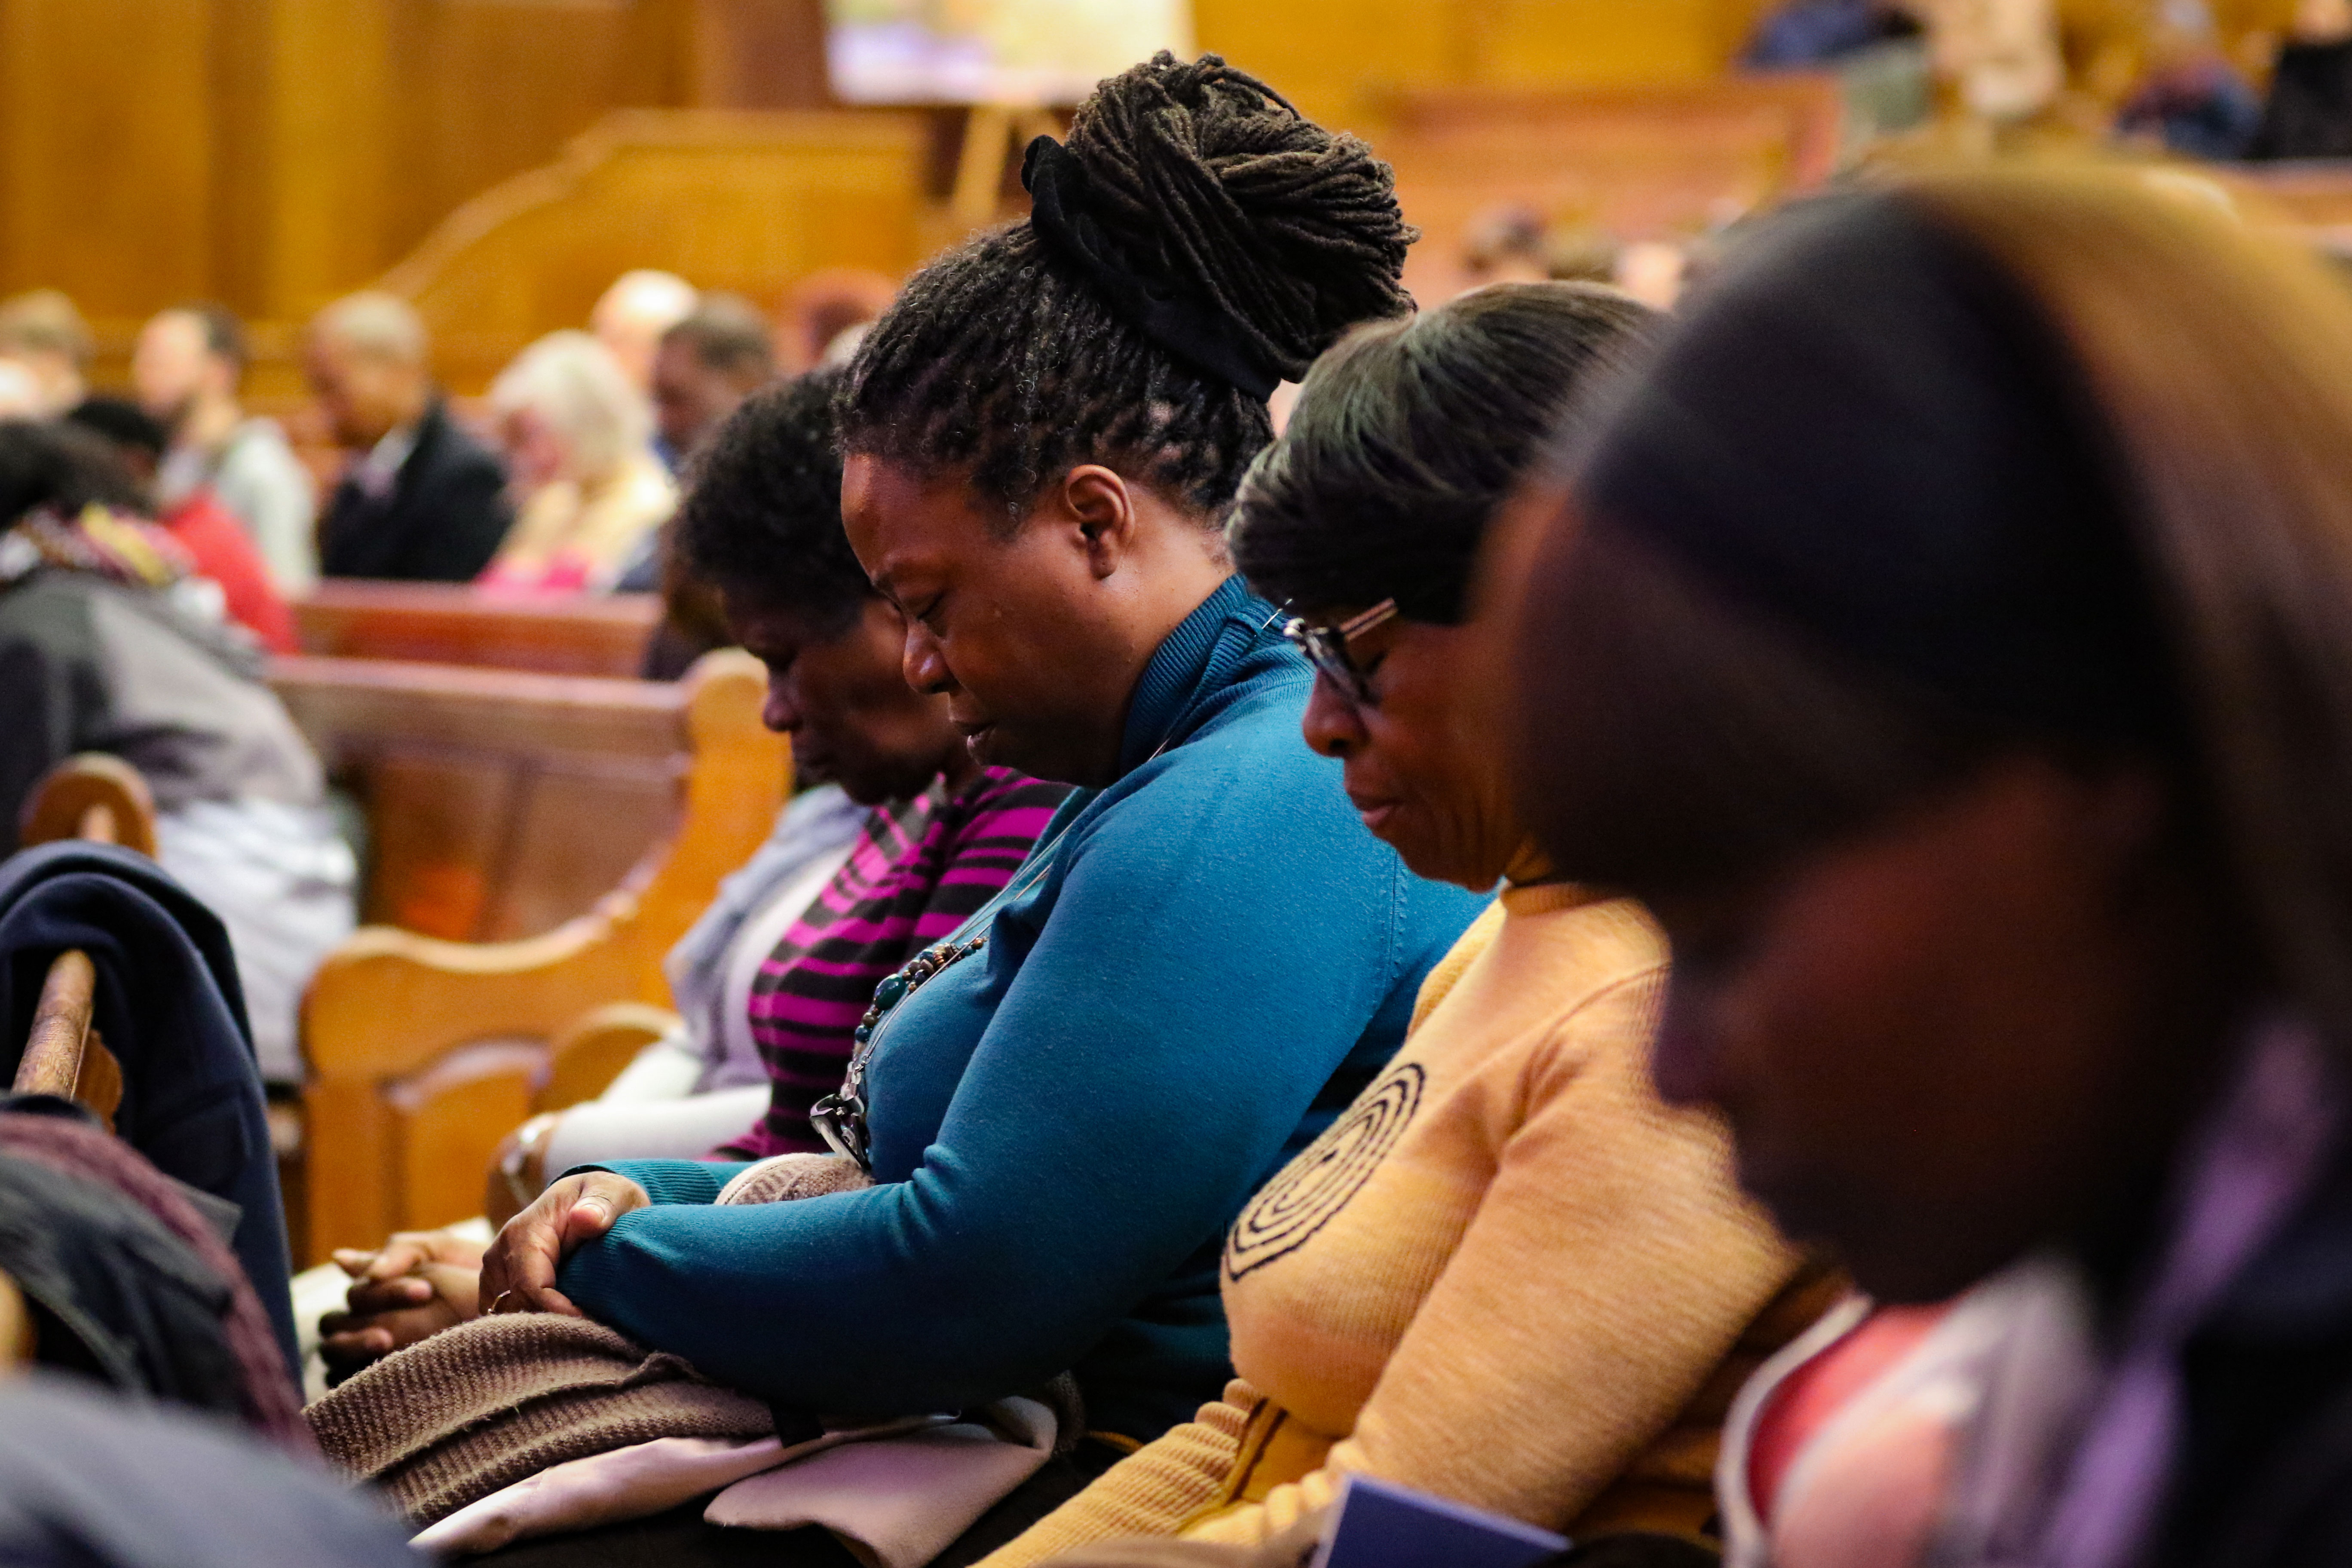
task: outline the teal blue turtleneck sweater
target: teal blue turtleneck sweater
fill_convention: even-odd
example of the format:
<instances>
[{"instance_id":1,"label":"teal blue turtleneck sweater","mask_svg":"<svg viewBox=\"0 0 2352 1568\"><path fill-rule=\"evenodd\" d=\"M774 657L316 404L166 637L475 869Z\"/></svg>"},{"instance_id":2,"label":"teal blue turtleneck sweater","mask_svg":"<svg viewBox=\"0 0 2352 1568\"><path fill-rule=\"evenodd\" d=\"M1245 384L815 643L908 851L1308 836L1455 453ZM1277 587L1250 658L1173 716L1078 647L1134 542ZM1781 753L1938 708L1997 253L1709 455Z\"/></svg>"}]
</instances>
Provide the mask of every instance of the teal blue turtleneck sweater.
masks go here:
<instances>
[{"instance_id":1,"label":"teal blue turtleneck sweater","mask_svg":"<svg viewBox=\"0 0 2352 1568\"><path fill-rule=\"evenodd\" d=\"M1232 578L1160 647L1131 696L1118 782L1071 795L984 926L986 945L908 996L877 1029L867 1080L875 1187L793 1203L717 1207L712 1199L740 1166L693 1161L620 1163L655 1199L566 1261L560 1285L583 1310L730 1384L803 1410L878 1415L950 1409L997 1398L1075 1370L1093 1427L1147 1441L1218 1394L1228 1369L1217 1269L1223 1236L1246 1198L1350 1100L1400 1045L1421 979L1478 912L1479 898L1416 878L1361 826L1342 793L1337 764L1309 752L1297 728L1312 677L1278 635L1276 613Z\"/></svg>"}]
</instances>

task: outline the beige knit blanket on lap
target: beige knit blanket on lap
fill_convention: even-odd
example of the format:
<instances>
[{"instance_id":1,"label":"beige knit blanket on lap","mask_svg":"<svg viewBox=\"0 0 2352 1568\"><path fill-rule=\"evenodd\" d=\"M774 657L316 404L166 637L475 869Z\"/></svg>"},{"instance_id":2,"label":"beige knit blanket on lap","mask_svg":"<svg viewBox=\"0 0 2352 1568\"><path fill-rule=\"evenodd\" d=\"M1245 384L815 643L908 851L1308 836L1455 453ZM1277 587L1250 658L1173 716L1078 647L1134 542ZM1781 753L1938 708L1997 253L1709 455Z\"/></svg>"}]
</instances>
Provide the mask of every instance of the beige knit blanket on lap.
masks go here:
<instances>
[{"instance_id":1,"label":"beige knit blanket on lap","mask_svg":"<svg viewBox=\"0 0 2352 1568\"><path fill-rule=\"evenodd\" d=\"M378 1484L412 1524L422 1527L551 1465L663 1437L754 1438L774 1432L769 1406L755 1398L710 1384L678 1356L649 1351L595 1321L554 1314L529 1313L482 1318L457 1325L368 1367L309 1407L306 1414L322 1453L341 1470Z\"/></svg>"}]
</instances>

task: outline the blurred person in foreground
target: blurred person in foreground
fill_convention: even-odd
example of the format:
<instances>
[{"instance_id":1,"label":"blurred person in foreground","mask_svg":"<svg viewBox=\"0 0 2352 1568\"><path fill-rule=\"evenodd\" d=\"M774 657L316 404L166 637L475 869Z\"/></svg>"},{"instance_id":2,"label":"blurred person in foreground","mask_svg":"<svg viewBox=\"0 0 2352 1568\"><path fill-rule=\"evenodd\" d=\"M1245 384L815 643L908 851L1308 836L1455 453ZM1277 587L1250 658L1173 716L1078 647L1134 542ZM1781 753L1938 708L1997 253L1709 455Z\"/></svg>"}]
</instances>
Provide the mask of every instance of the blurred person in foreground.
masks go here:
<instances>
[{"instance_id":1,"label":"blurred person in foreground","mask_svg":"<svg viewBox=\"0 0 2352 1568\"><path fill-rule=\"evenodd\" d=\"M306 593L317 578L316 500L311 481L275 419L246 414L237 396L250 354L242 325L235 315L218 304L194 303L161 311L142 327L132 354L131 377L139 404L169 429L170 446L156 477L158 505L170 514L205 490L241 524L258 547L280 592Z\"/></svg>"},{"instance_id":2,"label":"blurred person in foreground","mask_svg":"<svg viewBox=\"0 0 2352 1568\"><path fill-rule=\"evenodd\" d=\"M309 1464L254 1442L216 1419L160 1405L113 1398L84 1376L27 1370L0 1378L0 1561L15 1568L410 1568L426 1560L406 1547L404 1532L366 1498Z\"/></svg>"},{"instance_id":3,"label":"blurred person in foreground","mask_svg":"<svg viewBox=\"0 0 2352 1568\"><path fill-rule=\"evenodd\" d=\"M664 333L693 312L700 298L694 285L671 272L636 268L622 275L604 292L591 311L590 329L593 336L610 351L632 385L643 392L649 384L655 355Z\"/></svg>"},{"instance_id":4,"label":"blurred person in foreground","mask_svg":"<svg viewBox=\"0 0 2352 1568\"><path fill-rule=\"evenodd\" d=\"M251 633L270 653L299 652L291 614L251 538L207 486L197 486L167 508L157 503L159 468L166 460L169 436L164 425L129 399L101 395L85 398L65 420L104 439L142 500L142 508L186 551L199 576L219 586L226 616Z\"/></svg>"},{"instance_id":5,"label":"blurred person in foreground","mask_svg":"<svg viewBox=\"0 0 2352 1568\"><path fill-rule=\"evenodd\" d=\"M0 358L21 366L32 384L33 403L26 412L43 418L61 416L80 402L87 393L86 374L96 345L86 321L69 296L56 289L37 289L0 301Z\"/></svg>"},{"instance_id":6,"label":"blurred person in foreground","mask_svg":"<svg viewBox=\"0 0 2352 1568\"><path fill-rule=\"evenodd\" d=\"M334 302L313 319L305 343L306 368L314 395L333 437L354 458L332 497L320 534L320 569L324 575L452 582L470 582L489 562L512 522L502 465L454 420L431 375L426 330L412 305L387 293L361 292Z\"/></svg>"},{"instance_id":7,"label":"blurred person in foreground","mask_svg":"<svg viewBox=\"0 0 2352 1568\"><path fill-rule=\"evenodd\" d=\"M1669 933L1675 957L1654 1070L1668 1100L1717 1106L1733 1124L1741 1178L1795 1237L1830 1241L1882 1304L1960 1302L1755 1492L1758 1471L1735 1447L1719 1473L1733 1562L1810 1568L1866 1564L2315 1565L2352 1555L2352 304L2315 261L2259 241L2220 213L2117 175L1962 175L1807 205L1749 242L1586 447L1533 544L1509 560L1523 801L1561 872L1642 897Z\"/></svg>"},{"instance_id":8,"label":"blurred person in foreground","mask_svg":"<svg viewBox=\"0 0 2352 1568\"><path fill-rule=\"evenodd\" d=\"M21 804L47 769L77 752L109 752L138 768L157 802L157 860L227 926L263 1078L286 1083L300 1077L295 1029L300 998L317 963L352 930L356 866L333 827L319 762L265 679L250 641L226 634L215 595L191 595L186 556L142 514L142 499L98 436L72 425L0 421L0 848L13 847Z\"/></svg>"},{"instance_id":9,"label":"blurred person in foreground","mask_svg":"<svg viewBox=\"0 0 2352 1568\"><path fill-rule=\"evenodd\" d=\"M677 507L677 492L651 446L652 412L607 349L588 333L569 330L550 333L527 348L494 382L488 398L518 505L518 521L479 582L487 589L512 592L606 592Z\"/></svg>"}]
</instances>

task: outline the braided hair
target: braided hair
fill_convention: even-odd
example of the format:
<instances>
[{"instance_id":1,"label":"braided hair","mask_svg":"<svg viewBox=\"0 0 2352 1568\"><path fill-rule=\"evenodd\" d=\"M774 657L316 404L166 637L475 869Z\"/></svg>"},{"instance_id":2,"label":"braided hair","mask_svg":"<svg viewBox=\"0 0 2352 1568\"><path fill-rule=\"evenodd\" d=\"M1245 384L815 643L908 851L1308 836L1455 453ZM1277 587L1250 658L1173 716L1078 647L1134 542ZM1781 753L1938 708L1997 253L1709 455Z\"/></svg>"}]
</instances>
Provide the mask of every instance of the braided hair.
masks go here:
<instances>
[{"instance_id":1,"label":"braided hair","mask_svg":"<svg viewBox=\"0 0 2352 1568\"><path fill-rule=\"evenodd\" d=\"M1266 402L1189 364L1122 316L1079 267L1024 220L964 246L919 272L863 342L840 400L844 447L933 474L960 470L983 500L1003 509L1008 533L1045 486L1076 464L1097 461L1158 491L1212 527L1221 526L1249 462L1273 437ZM1412 311L1399 277L1413 231L1402 220L1389 170L1360 140L1309 122L1273 89L1213 55L1182 63L1165 52L1103 83L1078 110L1066 144L1092 189L1090 217L1153 291L1182 293L1222 314L1254 359L1292 381L1351 324Z\"/></svg>"}]
</instances>

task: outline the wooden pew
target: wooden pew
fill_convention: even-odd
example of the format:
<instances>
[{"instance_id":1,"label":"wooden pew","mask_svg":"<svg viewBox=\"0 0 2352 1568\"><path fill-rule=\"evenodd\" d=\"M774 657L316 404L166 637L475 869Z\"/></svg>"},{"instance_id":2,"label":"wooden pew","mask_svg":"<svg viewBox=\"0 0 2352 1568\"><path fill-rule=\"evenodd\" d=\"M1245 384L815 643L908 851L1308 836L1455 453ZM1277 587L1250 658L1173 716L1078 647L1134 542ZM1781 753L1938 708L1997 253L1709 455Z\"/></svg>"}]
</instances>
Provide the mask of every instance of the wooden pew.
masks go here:
<instances>
[{"instance_id":1,"label":"wooden pew","mask_svg":"<svg viewBox=\"0 0 2352 1568\"><path fill-rule=\"evenodd\" d=\"M770 305L793 282L824 268L852 268L903 277L925 252L923 182L929 142L922 116L869 110L766 112L701 110L631 110L614 112L570 144L560 161L507 180L455 210L378 285L415 302L433 331L437 372L457 392L478 393L522 346L547 331L583 324L600 292L630 268L667 268L707 289L732 290Z\"/></svg>"},{"instance_id":2,"label":"wooden pew","mask_svg":"<svg viewBox=\"0 0 2352 1568\"><path fill-rule=\"evenodd\" d=\"M150 787L134 767L111 754L92 752L73 755L51 769L35 788L24 805L18 842L26 846L73 838L118 844L152 858L156 845L155 809Z\"/></svg>"},{"instance_id":3,"label":"wooden pew","mask_svg":"<svg viewBox=\"0 0 2352 1568\"><path fill-rule=\"evenodd\" d=\"M76 1100L94 1111L110 1129L124 1086L119 1063L93 1028L96 971L86 952L67 949L49 966L12 1084L15 1092L48 1094ZM121 760L103 753L83 753L59 763L38 784L24 809L19 842L26 847L71 838L121 845L152 856L155 843L154 805L144 779Z\"/></svg>"},{"instance_id":4,"label":"wooden pew","mask_svg":"<svg viewBox=\"0 0 2352 1568\"><path fill-rule=\"evenodd\" d=\"M2228 192L2242 212L2253 221L2286 230L2322 246L2338 257L2352 255L2352 160L2325 160L2228 165L2187 165L2184 174L2214 180Z\"/></svg>"},{"instance_id":5,"label":"wooden pew","mask_svg":"<svg viewBox=\"0 0 2352 1568\"><path fill-rule=\"evenodd\" d=\"M1443 301L1468 284L1459 261L1468 231L1485 215L1505 206L1527 206L1554 223L1594 226L1625 240L1691 238L1739 215L1824 183L1838 167L1844 110L1835 78L1798 74L1727 79L1694 84L1564 89L1489 88L1403 91L1386 100L1371 143L1393 166L1403 215L1424 233L1409 256L1406 282L1424 302Z\"/></svg>"},{"instance_id":6,"label":"wooden pew","mask_svg":"<svg viewBox=\"0 0 2352 1568\"><path fill-rule=\"evenodd\" d=\"M16 1093L52 1095L75 1100L95 1112L110 1131L123 1089L120 1065L93 1027L96 969L85 952L68 949L51 962L12 1082ZM154 836L152 798L142 778L119 760L98 752L68 758L47 775L26 805L19 842L26 847L70 837L130 844L152 855ZM37 1353L38 1327L16 1280L0 1273L0 1371L32 1363Z\"/></svg>"},{"instance_id":7,"label":"wooden pew","mask_svg":"<svg viewBox=\"0 0 2352 1568\"><path fill-rule=\"evenodd\" d=\"M521 598L484 595L466 585L331 580L289 603L304 653L320 656L400 660L529 671L545 674L632 679L639 675L647 641L662 616L659 596L646 594Z\"/></svg>"},{"instance_id":8,"label":"wooden pew","mask_svg":"<svg viewBox=\"0 0 2352 1568\"><path fill-rule=\"evenodd\" d=\"M685 757L683 814L674 836L586 912L543 934L512 942L457 942L382 926L362 930L320 968L303 1011L308 1142L306 1258L317 1262L340 1246L374 1246L393 1230L444 1224L478 1212L483 1172L499 1140L533 1111L592 1094L658 1026L645 1010L668 1002L661 959L708 904L720 878L741 865L770 833L789 785L789 750L760 723L765 676L755 659L730 649L709 656L678 686L544 677L343 660L285 660L273 679L307 729L346 755L412 739L457 750L498 743L533 753L543 782L568 747L601 746L607 756ZM575 805L558 810L537 844L555 855L600 853L601 819ZM596 1011L616 1002L640 1005L619 1017ZM420 706L420 679L439 699Z\"/></svg>"},{"instance_id":9,"label":"wooden pew","mask_svg":"<svg viewBox=\"0 0 2352 1568\"><path fill-rule=\"evenodd\" d=\"M698 744L716 744L770 758L781 784L780 743L759 727L759 666L738 653L704 668L719 689L742 695L740 703L705 697L677 684L303 655L272 661L269 680L331 772L363 805L369 839L362 920L453 941L503 941L543 933L588 910L667 837L677 816L679 784ZM688 713L726 712L740 733L697 735Z\"/></svg>"}]
</instances>

